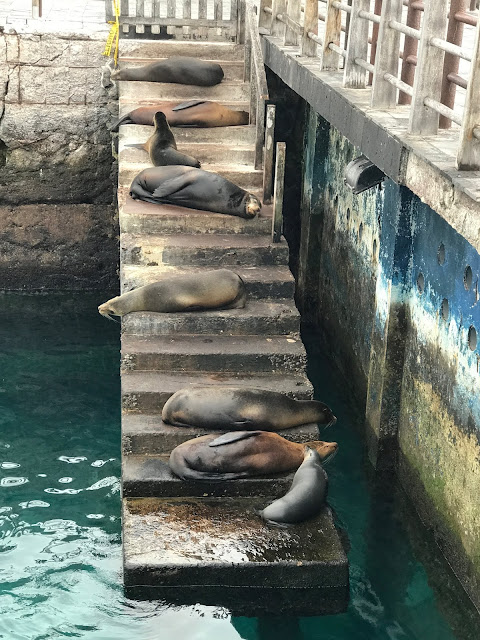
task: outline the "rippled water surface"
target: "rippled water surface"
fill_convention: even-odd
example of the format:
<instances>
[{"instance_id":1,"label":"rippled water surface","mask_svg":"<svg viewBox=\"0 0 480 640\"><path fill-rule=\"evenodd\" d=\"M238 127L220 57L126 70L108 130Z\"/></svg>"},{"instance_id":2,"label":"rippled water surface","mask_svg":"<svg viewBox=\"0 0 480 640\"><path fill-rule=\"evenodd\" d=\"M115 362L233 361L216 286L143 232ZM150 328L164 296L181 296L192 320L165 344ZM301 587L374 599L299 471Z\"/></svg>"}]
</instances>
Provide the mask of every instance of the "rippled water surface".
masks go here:
<instances>
[{"instance_id":1,"label":"rippled water surface","mask_svg":"<svg viewBox=\"0 0 480 640\"><path fill-rule=\"evenodd\" d=\"M430 557L431 543L418 534L418 527L407 519L408 510L397 491L395 501L383 483L368 481L360 438L355 428L360 416L348 399L348 384L333 373L321 359L312 343L311 373L316 383L318 397L330 404L339 419L336 426L322 435L340 442L340 452L328 467L331 503L350 540L351 600L347 613L329 617L264 619L232 618L226 610L199 606L176 608L161 602L137 603L124 598L121 585L119 325L105 321L95 311L103 297L89 295L34 297L10 295L1 297L0 328L0 638L11 640L42 640L62 638L88 638L94 640L174 640L286 639L373 640L480 638L476 619L450 575L436 556ZM428 585L427 572L415 556L429 562L428 576L436 591ZM415 554L407 540L407 529L412 534Z\"/></svg>"}]
</instances>

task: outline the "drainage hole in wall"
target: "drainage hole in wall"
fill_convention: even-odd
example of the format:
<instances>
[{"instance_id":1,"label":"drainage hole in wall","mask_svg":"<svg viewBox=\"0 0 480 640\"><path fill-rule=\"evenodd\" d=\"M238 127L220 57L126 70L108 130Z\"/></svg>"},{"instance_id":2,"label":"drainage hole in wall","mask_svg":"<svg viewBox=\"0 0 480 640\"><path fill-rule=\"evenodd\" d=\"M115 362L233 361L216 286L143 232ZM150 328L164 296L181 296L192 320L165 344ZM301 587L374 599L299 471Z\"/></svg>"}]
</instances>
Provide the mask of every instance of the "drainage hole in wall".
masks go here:
<instances>
[{"instance_id":1,"label":"drainage hole in wall","mask_svg":"<svg viewBox=\"0 0 480 640\"><path fill-rule=\"evenodd\" d=\"M347 208L346 214L347 224L350 220L350 208Z\"/></svg>"},{"instance_id":2,"label":"drainage hole in wall","mask_svg":"<svg viewBox=\"0 0 480 640\"><path fill-rule=\"evenodd\" d=\"M419 293L423 294L425 286L425 279L423 273L419 273L418 277L417 278L417 286Z\"/></svg>"},{"instance_id":3,"label":"drainage hole in wall","mask_svg":"<svg viewBox=\"0 0 480 640\"><path fill-rule=\"evenodd\" d=\"M468 343L470 350L474 351L476 349L477 343L477 334L476 330L472 324L469 328L468 333Z\"/></svg>"},{"instance_id":4,"label":"drainage hole in wall","mask_svg":"<svg viewBox=\"0 0 480 640\"><path fill-rule=\"evenodd\" d=\"M445 261L445 247L443 243L441 243L437 251L437 258L439 265L443 265Z\"/></svg>"},{"instance_id":5,"label":"drainage hole in wall","mask_svg":"<svg viewBox=\"0 0 480 640\"><path fill-rule=\"evenodd\" d=\"M441 318L442 318L444 322L448 322L449 312L449 304L447 299L443 299L442 303L441 304L441 309L440 314L441 312Z\"/></svg>"},{"instance_id":6,"label":"drainage hole in wall","mask_svg":"<svg viewBox=\"0 0 480 640\"><path fill-rule=\"evenodd\" d=\"M373 260L376 261L377 259L377 241L375 238L373 241L373 246L372 250L373 256Z\"/></svg>"},{"instance_id":7,"label":"drainage hole in wall","mask_svg":"<svg viewBox=\"0 0 480 640\"><path fill-rule=\"evenodd\" d=\"M363 232L363 223L360 223L360 224L358 232L358 240L360 241L362 240Z\"/></svg>"},{"instance_id":8,"label":"drainage hole in wall","mask_svg":"<svg viewBox=\"0 0 480 640\"><path fill-rule=\"evenodd\" d=\"M472 286L473 276L471 267L467 265L464 272L464 286L466 290L470 290L471 286Z\"/></svg>"},{"instance_id":9,"label":"drainage hole in wall","mask_svg":"<svg viewBox=\"0 0 480 640\"><path fill-rule=\"evenodd\" d=\"M338 195L336 195L334 199L334 208L336 212L338 209Z\"/></svg>"}]
</instances>

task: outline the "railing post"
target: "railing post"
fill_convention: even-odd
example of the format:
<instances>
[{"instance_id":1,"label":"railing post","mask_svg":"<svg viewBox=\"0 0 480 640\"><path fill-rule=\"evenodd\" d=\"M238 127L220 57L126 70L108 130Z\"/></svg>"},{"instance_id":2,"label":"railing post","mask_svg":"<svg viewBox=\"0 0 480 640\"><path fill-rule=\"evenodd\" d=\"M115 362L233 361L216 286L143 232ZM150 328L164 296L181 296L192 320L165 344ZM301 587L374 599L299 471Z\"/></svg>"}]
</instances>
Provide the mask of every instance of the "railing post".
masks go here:
<instances>
[{"instance_id":1,"label":"railing post","mask_svg":"<svg viewBox=\"0 0 480 640\"><path fill-rule=\"evenodd\" d=\"M368 53L368 41L369 21L358 16L360 10L369 11L370 7L370 0L353 0L350 18L347 48L345 63L343 86L350 88L365 88L366 82L366 70L355 63L355 59L358 58L367 61Z\"/></svg>"},{"instance_id":2,"label":"railing post","mask_svg":"<svg viewBox=\"0 0 480 640\"><path fill-rule=\"evenodd\" d=\"M436 0L425 3L425 8L422 25L417 64L415 75L413 92L408 129L408 133L416 135L435 135L438 130L439 115L436 111L424 105L424 101L427 97L439 101L441 92L444 52L430 44L430 37L444 38L446 33L448 4L448 0Z\"/></svg>"},{"instance_id":3,"label":"railing post","mask_svg":"<svg viewBox=\"0 0 480 640\"><path fill-rule=\"evenodd\" d=\"M317 43L308 37L308 33L311 32L318 36L318 0L305 0L304 30L301 42L301 55L308 56L317 57Z\"/></svg>"},{"instance_id":4,"label":"railing post","mask_svg":"<svg viewBox=\"0 0 480 640\"><path fill-rule=\"evenodd\" d=\"M260 169L262 165L265 130L265 100L262 95L257 97L256 116L256 137L255 154L254 169Z\"/></svg>"},{"instance_id":5,"label":"railing post","mask_svg":"<svg viewBox=\"0 0 480 640\"><path fill-rule=\"evenodd\" d=\"M480 167L480 100L479 102L480 88L480 19L477 24L474 48L472 55L472 61L466 96L462 126L460 134L460 143L457 158L457 168L460 170L478 170Z\"/></svg>"},{"instance_id":6,"label":"railing post","mask_svg":"<svg viewBox=\"0 0 480 640\"><path fill-rule=\"evenodd\" d=\"M35 19L42 17L42 0L32 0L32 18Z\"/></svg>"},{"instance_id":7,"label":"railing post","mask_svg":"<svg viewBox=\"0 0 480 640\"><path fill-rule=\"evenodd\" d=\"M286 146L285 142L278 142L276 146L276 155L275 174L273 207L272 228L272 241L275 243L280 241L282 233L283 219L283 202L284 184L285 166Z\"/></svg>"},{"instance_id":8,"label":"railing post","mask_svg":"<svg viewBox=\"0 0 480 640\"><path fill-rule=\"evenodd\" d=\"M271 32L272 22L272 12L268 13L263 9L267 8L272 9L272 0L261 0L259 10L259 29L264 29L269 32Z\"/></svg>"},{"instance_id":9,"label":"railing post","mask_svg":"<svg viewBox=\"0 0 480 640\"><path fill-rule=\"evenodd\" d=\"M450 53L445 53L443 72L441 95L440 102L452 109L454 108L456 89L456 84L452 83L448 78L449 73L457 74L459 69L460 58ZM466 11L467 5L467 0L452 0L450 6L446 40L455 44L461 46L463 38L464 24L456 20L454 15L458 12L462 12ZM439 120L439 128L450 128L452 121L441 114Z\"/></svg>"},{"instance_id":10,"label":"railing post","mask_svg":"<svg viewBox=\"0 0 480 640\"><path fill-rule=\"evenodd\" d=\"M301 7L300 0L288 0L287 5L287 16L294 22L298 24L300 23L301 11ZM299 38L298 33L287 25L285 32L285 45L298 45L298 40Z\"/></svg>"},{"instance_id":11,"label":"railing post","mask_svg":"<svg viewBox=\"0 0 480 640\"><path fill-rule=\"evenodd\" d=\"M284 39L285 35L285 29L286 25L275 17L279 14L286 15L286 0L272 0L272 22L271 35L278 38Z\"/></svg>"},{"instance_id":12,"label":"railing post","mask_svg":"<svg viewBox=\"0 0 480 640\"><path fill-rule=\"evenodd\" d=\"M264 163L263 186L263 204L270 204L272 199L273 191L273 163L274 141L275 117L275 105L269 104L266 108L265 142L264 145Z\"/></svg>"},{"instance_id":13,"label":"railing post","mask_svg":"<svg viewBox=\"0 0 480 640\"><path fill-rule=\"evenodd\" d=\"M325 18L325 33L322 51L321 64L321 70L338 70L339 62L339 55L335 52L329 49L329 44L332 43L339 45L340 43L341 25L341 12L333 6L333 0L328 0Z\"/></svg>"},{"instance_id":14,"label":"railing post","mask_svg":"<svg viewBox=\"0 0 480 640\"><path fill-rule=\"evenodd\" d=\"M397 102L397 89L386 80L383 76L388 73L394 76L398 75L400 39L400 32L394 30L389 27L390 20L401 21L403 3L402 0L384 0L382 6L380 27L377 42L373 83L372 89L371 104L372 108L386 109L395 107Z\"/></svg>"},{"instance_id":15,"label":"railing post","mask_svg":"<svg viewBox=\"0 0 480 640\"><path fill-rule=\"evenodd\" d=\"M412 62L411 57L417 56L418 46L418 40L406 35L404 41L402 67L401 70L401 80L413 88L415 72L415 66ZM421 11L413 7L414 0L409 0L406 23L408 26L419 30L421 23ZM407 105L411 104L411 96L405 92L399 91L398 104Z\"/></svg>"}]
</instances>

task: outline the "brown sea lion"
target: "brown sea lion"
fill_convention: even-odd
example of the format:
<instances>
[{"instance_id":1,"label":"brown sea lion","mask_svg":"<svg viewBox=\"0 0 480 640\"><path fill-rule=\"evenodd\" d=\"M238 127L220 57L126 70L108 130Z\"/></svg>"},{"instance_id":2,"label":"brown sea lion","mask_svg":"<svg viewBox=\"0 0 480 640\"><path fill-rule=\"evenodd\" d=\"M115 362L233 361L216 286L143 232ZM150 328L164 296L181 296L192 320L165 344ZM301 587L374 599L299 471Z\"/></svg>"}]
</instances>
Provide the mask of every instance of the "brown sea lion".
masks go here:
<instances>
[{"instance_id":1,"label":"brown sea lion","mask_svg":"<svg viewBox=\"0 0 480 640\"><path fill-rule=\"evenodd\" d=\"M161 281L146 285L109 300L98 307L99 313L110 320L112 316L121 316L134 311L145 311L170 313L195 310L244 308L246 299L246 294L244 282L237 274L226 269L220 269L209 271L200 271L195 274L184 274L173 276L167 276Z\"/></svg>"},{"instance_id":2,"label":"brown sea lion","mask_svg":"<svg viewBox=\"0 0 480 640\"><path fill-rule=\"evenodd\" d=\"M161 102L153 106L146 106L137 108L124 115L110 127L110 131L116 131L120 125L125 124L152 125L153 116L158 111L164 112L169 125L175 127L189 127L208 128L241 125L247 125L249 121L249 114L245 111L237 111L222 105L217 102L198 100L194 100L186 102Z\"/></svg>"},{"instance_id":3,"label":"brown sea lion","mask_svg":"<svg viewBox=\"0 0 480 640\"><path fill-rule=\"evenodd\" d=\"M311 518L321 512L325 505L328 489L328 478L322 466L319 454L314 449L307 449L302 463L295 474L289 491L282 497L274 501L258 514L268 523L284 525L299 523Z\"/></svg>"},{"instance_id":4,"label":"brown sea lion","mask_svg":"<svg viewBox=\"0 0 480 640\"><path fill-rule=\"evenodd\" d=\"M153 120L155 128L154 132L143 146L148 153L153 166L180 165L200 168L200 162L195 158L178 151L174 136L167 122L165 114L162 111L155 113Z\"/></svg>"},{"instance_id":5,"label":"brown sea lion","mask_svg":"<svg viewBox=\"0 0 480 640\"><path fill-rule=\"evenodd\" d=\"M247 219L255 217L261 208L261 203L256 197L218 174L191 167L177 165L148 168L139 173L132 182L130 189L130 194L133 199L138 199L158 204L165 203L196 209L238 216Z\"/></svg>"},{"instance_id":6,"label":"brown sea lion","mask_svg":"<svg viewBox=\"0 0 480 640\"><path fill-rule=\"evenodd\" d=\"M176 475L185 480L217 481L251 477L262 475L288 472L296 469L302 464L308 447L315 449L323 460L332 456L337 450L337 443L313 441L302 444L291 442L277 434L263 431L234 431L219 436L211 434L189 440L176 447L171 453L169 463L172 470Z\"/></svg>"},{"instance_id":7,"label":"brown sea lion","mask_svg":"<svg viewBox=\"0 0 480 640\"><path fill-rule=\"evenodd\" d=\"M120 81L138 81L172 83L201 86L212 86L221 82L224 76L223 68L218 64L214 62L201 60L196 58L180 56L174 56L167 59L156 61L144 66L119 69L112 72L110 79Z\"/></svg>"},{"instance_id":8,"label":"brown sea lion","mask_svg":"<svg viewBox=\"0 0 480 640\"><path fill-rule=\"evenodd\" d=\"M313 400L297 400L278 392L260 389L245 388L228 385L197 385L176 391L165 403L162 413L162 421L175 426L197 427L209 429L236 430L255 430L276 431L312 423L331 424L336 423L336 418L328 407L321 402Z\"/></svg>"}]
</instances>

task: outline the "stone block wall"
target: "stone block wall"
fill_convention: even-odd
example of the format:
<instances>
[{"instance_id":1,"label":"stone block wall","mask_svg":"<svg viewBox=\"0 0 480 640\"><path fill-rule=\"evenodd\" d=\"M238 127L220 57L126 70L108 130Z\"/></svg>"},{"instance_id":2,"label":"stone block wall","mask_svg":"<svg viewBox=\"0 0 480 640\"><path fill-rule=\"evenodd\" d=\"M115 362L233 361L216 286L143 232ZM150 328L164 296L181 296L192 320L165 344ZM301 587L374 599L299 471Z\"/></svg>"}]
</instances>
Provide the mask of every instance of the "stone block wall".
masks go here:
<instances>
[{"instance_id":1,"label":"stone block wall","mask_svg":"<svg viewBox=\"0 0 480 640\"><path fill-rule=\"evenodd\" d=\"M29 289L62 287L93 288L100 283L114 285L118 259L116 218L114 204L116 177L116 167L108 125L117 111L116 88L111 82L106 58L102 56L106 35L102 32L89 35L55 34L20 34L11 32L0 34L0 219L1 273L12 264L16 268L4 278L2 288ZM34 266L35 273L27 277Z\"/></svg>"}]
</instances>

